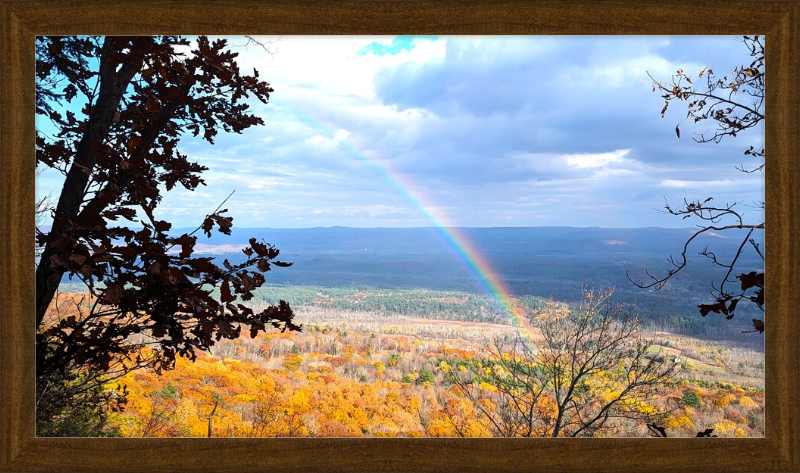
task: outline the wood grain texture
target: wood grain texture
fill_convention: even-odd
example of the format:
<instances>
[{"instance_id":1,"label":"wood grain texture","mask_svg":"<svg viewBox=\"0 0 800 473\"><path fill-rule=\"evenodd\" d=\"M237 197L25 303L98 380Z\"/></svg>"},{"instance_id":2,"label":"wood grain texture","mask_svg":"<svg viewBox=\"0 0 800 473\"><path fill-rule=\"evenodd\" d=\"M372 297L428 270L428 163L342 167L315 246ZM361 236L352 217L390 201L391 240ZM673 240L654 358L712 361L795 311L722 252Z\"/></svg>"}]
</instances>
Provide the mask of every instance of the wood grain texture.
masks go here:
<instances>
[{"instance_id":1,"label":"wood grain texture","mask_svg":"<svg viewBox=\"0 0 800 473\"><path fill-rule=\"evenodd\" d=\"M0 0L0 298L0 468L4 471L74 471L89 472L332 471L504 472L545 471L771 472L800 470L800 395L800 313L800 111L800 1L778 1L523 1L271 1L246 0L18 1ZM766 439L217 439L35 439L33 430L34 312L33 236L34 232L34 36L38 34L165 34L739 34L766 34L767 99L766 232L766 311L769 315L766 356Z\"/></svg>"}]
</instances>

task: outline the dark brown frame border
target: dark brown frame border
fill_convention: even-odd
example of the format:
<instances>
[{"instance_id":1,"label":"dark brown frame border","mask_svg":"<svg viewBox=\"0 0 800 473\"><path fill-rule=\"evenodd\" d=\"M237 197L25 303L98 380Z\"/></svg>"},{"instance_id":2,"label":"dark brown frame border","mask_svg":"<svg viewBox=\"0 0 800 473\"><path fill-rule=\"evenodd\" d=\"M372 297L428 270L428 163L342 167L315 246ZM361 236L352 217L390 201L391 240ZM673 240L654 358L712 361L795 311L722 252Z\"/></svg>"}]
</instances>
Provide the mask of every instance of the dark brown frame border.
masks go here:
<instances>
[{"instance_id":1,"label":"dark brown frame border","mask_svg":"<svg viewBox=\"0 0 800 473\"><path fill-rule=\"evenodd\" d=\"M800 66L800 1L717 1L542 1L530 2L485 0L447 1L377 1L141 0L114 1L94 0L0 0L0 294L0 469L7 471L163 472L170 471L421 471L440 472L497 471L728 471L800 471L800 352L798 348L800 293L800 131ZM771 316L766 335L766 439L751 439L251 439L35 439L33 422L34 324L33 280L34 180L34 36L48 34L200 34L592 34L766 34L768 76L766 133L769 152L766 170L767 312Z\"/></svg>"}]
</instances>

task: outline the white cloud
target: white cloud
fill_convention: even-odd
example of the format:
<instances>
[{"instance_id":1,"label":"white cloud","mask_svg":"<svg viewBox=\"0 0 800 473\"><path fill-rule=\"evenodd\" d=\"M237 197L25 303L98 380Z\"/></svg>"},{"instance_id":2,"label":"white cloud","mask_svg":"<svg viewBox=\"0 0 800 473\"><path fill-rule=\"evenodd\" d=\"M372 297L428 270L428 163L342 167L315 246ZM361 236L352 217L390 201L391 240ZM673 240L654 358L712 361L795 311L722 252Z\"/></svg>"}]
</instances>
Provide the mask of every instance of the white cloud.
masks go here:
<instances>
[{"instance_id":1,"label":"white cloud","mask_svg":"<svg viewBox=\"0 0 800 473\"><path fill-rule=\"evenodd\" d=\"M276 41L273 48L276 52L272 55L252 46L239 57L245 71L254 66L286 101L305 94L310 94L317 98L349 96L374 99L373 77L379 68L392 67L408 62L422 64L444 56L444 45L442 41L418 41L413 49L393 55L358 55L357 52L372 42L391 42L392 37L356 36L284 36L279 38L259 37L259 39Z\"/></svg>"},{"instance_id":2,"label":"white cloud","mask_svg":"<svg viewBox=\"0 0 800 473\"><path fill-rule=\"evenodd\" d=\"M603 167L611 163L618 163L623 161L623 158L631 151L628 149L627 149L604 153L589 153L565 155L563 157L569 165L580 169L587 168L594 168Z\"/></svg>"},{"instance_id":3,"label":"white cloud","mask_svg":"<svg viewBox=\"0 0 800 473\"><path fill-rule=\"evenodd\" d=\"M697 189L708 189L727 188L734 187L740 184L735 181L731 180L683 180L665 179L660 182L661 187L674 188Z\"/></svg>"},{"instance_id":4,"label":"white cloud","mask_svg":"<svg viewBox=\"0 0 800 473\"><path fill-rule=\"evenodd\" d=\"M334 141L338 141L337 142L345 140L350 134L347 130L341 129L335 133L334 137Z\"/></svg>"}]
</instances>

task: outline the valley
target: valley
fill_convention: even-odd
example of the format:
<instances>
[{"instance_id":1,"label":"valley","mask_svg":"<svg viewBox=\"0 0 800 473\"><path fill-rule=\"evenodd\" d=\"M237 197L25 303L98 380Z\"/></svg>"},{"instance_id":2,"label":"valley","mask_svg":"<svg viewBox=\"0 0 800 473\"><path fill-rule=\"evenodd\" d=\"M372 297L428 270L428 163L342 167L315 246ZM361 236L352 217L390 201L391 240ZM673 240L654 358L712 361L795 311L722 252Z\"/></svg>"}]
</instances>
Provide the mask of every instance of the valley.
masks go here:
<instances>
[{"instance_id":1,"label":"valley","mask_svg":"<svg viewBox=\"0 0 800 473\"><path fill-rule=\"evenodd\" d=\"M492 428L480 408L463 396L447 372L476 364L492 367L498 364L497 347L515 340L518 329L492 312L490 299L475 294L421 290L378 290L308 287L270 287L260 290L258 304L266 304L275 298L295 294L297 321L303 324L303 332L270 333L220 342L194 362L180 358L175 370L164 372L159 376L143 371L130 373L121 381L131 391L128 408L114 418L124 436L207 436L209 414L216 405L212 426L214 436L435 436L493 436ZM648 351L668 364L677 358L678 371L653 407L665 411L659 418L672 436L693 436L697 431L712 427L719 436L763 436L764 386L764 352L758 343L707 340L660 331L647 331L642 335L654 343ZM647 436L645 423L621 422L603 432L607 436ZM530 315L545 307L547 301L528 297L522 303ZM535 327L530 325L532 344L542 342ZM490 384L480 388L492 395Z\"/></svg>"},{"instance_id":2,"label":"valley","mask_svg":"<svg viewBox=\"0 0 800 473\"><path fill-rule=\"evenodd\" d=\"M174 370L130 372L110 387L127 392L125 408L109 417L116 435L138 437L368 436L439 437L518 435L547 436L552 434L553 397L547 391L554 379L531 382L548 362L536 352L559 354L541 333L548 314L574 312L587 291L614 292L609 301L630 309L641 322L635 339L648 344L642 361L675 370L652 393L632 398L623 387L633 371L621 361L581 374L578 392L586 409L617 402L625 407L592 436L649 436L645 419L666 428L669 436L690 436L709 428L718 436L760 437L764 435L764 335L748 333L750 316L763 316L744 306L731 321L713 313L701 318L696 305L707 300L708 282L718 275L703 257L689 255L694 270L675 278L661 291L637 289L626 276L664 267L665 248L679 248L691 229L610 229L553 227L547 228L463 229L494 273L476 273L467 255L454 250L434 229L235 229L230 238L212 237L201 246L201 253L235 263L242 261L239 245L251 235L275 245L293 266L269 270L266 283L247 304L257 312L285 300L291 305L302 332L267 331L251 339L245 332L235 340L220 340L194 360L179 356ZM521 420L512 415L520 401L536 413L536 427L520 432ZM709 236L702 244L730 252L730 241ZM489 280L506 289L502 297L486 289ZM79 293L82 286L65 280L64 291ZM758 261L745 260L757 269Z\"/></svg>"}]
</instances>

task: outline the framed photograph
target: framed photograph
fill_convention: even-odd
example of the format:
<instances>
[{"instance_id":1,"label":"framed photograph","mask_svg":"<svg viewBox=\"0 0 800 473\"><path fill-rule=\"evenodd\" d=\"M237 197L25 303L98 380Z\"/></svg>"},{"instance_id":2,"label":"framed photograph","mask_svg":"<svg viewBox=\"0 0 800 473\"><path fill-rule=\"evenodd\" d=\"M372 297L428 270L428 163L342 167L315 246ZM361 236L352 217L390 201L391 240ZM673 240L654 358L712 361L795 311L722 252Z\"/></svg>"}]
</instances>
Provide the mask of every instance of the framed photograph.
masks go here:
<instances>
[{"instance_id":1,"label":"framed photograph","mask_svg":"<svg viewBox=\"0 0 800 473\"><path fill-rule=\"evenodd\" d=\"M800 80L800 1L729 2L367 1L81 1L0 0L0 470L5 471L370 471L667 471L800 471L800 321ZM107 114L91 110L104 145L84 146L85 155L111 164L108 172L80 175L83 129L70 96L85 94L97 111L117 92L80 73L85 56L135 84ZM361 422L326 406L342 396L320 397L332 379L364 387L358 405L392 397L398 414L377 422L378 410L360 406ZM64 312L50 312L67 272L89 283L89 300L63 296ZM680 61L698 65L697 43L710 64L717 52L734 70L673 70ZM58 193L65 180L87 191L76 200L48 203L41 186ZM145 37L185 34L153 40L142 70L125 69ZM608 286L654 315L645 323L611 297ZM190 389L177 376L194 355L203 381ZM719 150L724 171L689 155L704 146ZM229 215L259 238L214 239L211 233L231 234ZM746 332L760 339L757 351L726 347L725 342ZM95 205L106 221L141 222L137 230L100 225L84 210ZM180 48L199 50L195 63L165 67ZM226 138L255 124L270 130L239 144ZM655 188L669 196L662 221L650 203ZM233 69L217 37L228 37L242 71ZM155 135L148 131L169 110L181 116ZM216 165L199 180L192 150ZM47 236L42 227L71 229L74 241ZM700 261L714 268L693 279L679 279ZM156 186L197 191L162 200ZM103 425L81 421L102 402ZM188 136L189 162L171 139ZM276 151L275 160L251 161L266 146ZM676 385L666 401L656 399L665 380ZM122 49L101 41L106 36L128 36ZM607 97L634 84L638 91L616 101ZM672 383L678 371L691 372L691 384ZM137 367L172 374L158 382ZM280 370L281 389L261 371ZM394 325L417 324L419 332L396 332ZM547 285L554 271L571 285ZM259 379L252 392L229 387ZM692 322L670 316L689 307ZM336 320L328 307L341 308L348 316ZM320 282L333 276L344 278L338 287ZM39 417L45 404L61 414ZM243 95L255 109L236 108ZM739 37L738 49L718 45ZM591 271L568 260L592 261ZM609 129L632 139L608 139ZM89 39L57 39L72 35L98 35ZM755 217L740 219L741 204ZM294 337L301 323L310 335ZM275 113L258 117L261 104ZM686 188L682 206L674 197Z\"/></svg>"}]
</instances>

